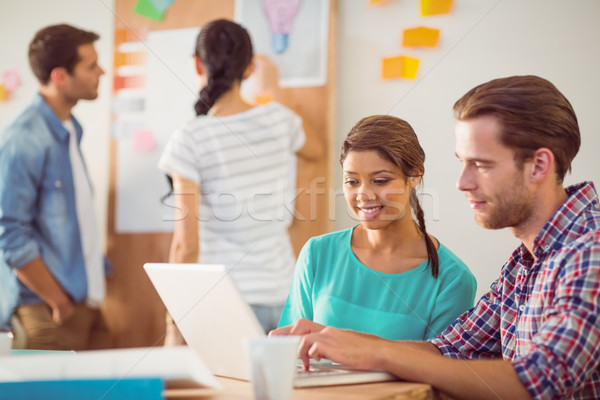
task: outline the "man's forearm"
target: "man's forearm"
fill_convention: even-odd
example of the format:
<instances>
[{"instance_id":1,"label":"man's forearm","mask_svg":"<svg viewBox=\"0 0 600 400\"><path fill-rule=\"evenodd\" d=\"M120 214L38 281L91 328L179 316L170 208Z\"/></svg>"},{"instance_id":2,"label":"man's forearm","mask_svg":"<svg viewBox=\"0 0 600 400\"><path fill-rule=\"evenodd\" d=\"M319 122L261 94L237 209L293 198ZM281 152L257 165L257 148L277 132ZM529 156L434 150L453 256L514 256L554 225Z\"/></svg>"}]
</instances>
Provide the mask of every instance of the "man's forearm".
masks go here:
<instances>
[{"instance_id":1,"label":"man's forearm","mask_svg":"<svg viewBox=\"0 0 600 400\"><path fill-rule=\"evenodd\" d=\"M511 363L504 360L459 360L443 357L435 345L427 342L388 342L388 344L378 352L380 367L389 371L403 379L428 383L454 398L467 399L531 399L529 393L522 384Z\"/></svg>"}]
</instances>

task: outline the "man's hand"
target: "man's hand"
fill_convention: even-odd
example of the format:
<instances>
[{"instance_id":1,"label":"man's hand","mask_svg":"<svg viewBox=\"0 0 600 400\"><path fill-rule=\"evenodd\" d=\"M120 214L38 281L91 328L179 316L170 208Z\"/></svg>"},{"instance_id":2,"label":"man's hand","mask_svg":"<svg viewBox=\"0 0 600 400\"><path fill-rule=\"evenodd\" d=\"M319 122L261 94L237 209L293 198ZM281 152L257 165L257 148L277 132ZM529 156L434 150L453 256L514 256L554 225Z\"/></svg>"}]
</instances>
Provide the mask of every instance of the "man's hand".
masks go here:
<instances>
[{"instance_id":1,"label":"man's hand","mask_svg":"<svg viewBox=\"0 0 600 400\"><path fill-rule=\"evenodd\" d=\"M324 358L358 369L374 369L379 368L379 355L385 353L385 349L390 341L373 335L347 330L342 330L331 327L324 327L320 331L303 336L299 348L299 357L303 362L305 369L308 369L309 361L310 357L317 360Z\"/></svg>"},{"instance_id":2,"label":"man's hand","mask_svg":"<svg viewBox=\"0 0 600 400\"><path fill-rule=\"evenodd\" d=\"M57 325L61 325L73 315L75 311L75 306L67 297L67 301L65 301L60 304L50 305L52 312L52 316L53 320Z\"/></svg>"},{"instance_id":3,"label":"man's hand","mask_svg":"<svg viewBox=\"0 0 600 400\"><path fill-rule=\"evenodd\" d=\"M75 308L73 301L60 285L49 270L41 258L36 258L24 266L15 270L18 279L40 297L47 304L51 307L53 321L58 324L62 324L73 315Z\"/></svg>"}]
</instances>

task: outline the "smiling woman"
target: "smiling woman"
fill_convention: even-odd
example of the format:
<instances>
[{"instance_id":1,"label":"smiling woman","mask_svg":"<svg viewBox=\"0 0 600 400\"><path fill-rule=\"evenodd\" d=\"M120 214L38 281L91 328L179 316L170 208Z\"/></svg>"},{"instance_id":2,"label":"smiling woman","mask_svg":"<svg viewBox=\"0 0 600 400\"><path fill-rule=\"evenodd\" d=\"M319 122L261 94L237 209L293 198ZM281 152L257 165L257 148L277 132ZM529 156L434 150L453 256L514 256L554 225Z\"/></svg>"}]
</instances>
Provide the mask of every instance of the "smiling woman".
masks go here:
<instances>
[{"instance_id":1,"label":"smiling woman","mask_svg":"<svg viewBox=\"0 0 600 400\"><path fill-rule=\"evenodd\" d=\"M347 204L360 223L353 228L316 237L309 240L302 250L297 263L292 287L285 306L277 333L293 333L295 325L302 325L304 319L339 328L367 332L391 339L423 340L437 335L461 313L472 307L476 289L476 281L467 266L447 248L426 231L423 212L416 194L416 187L420 184L424 171L425 155L412 128L407 122L392 116L381 115L364 118L355 125L343 143L340 160L343 170L344 192Z\"/></svg>"}]
</instances>

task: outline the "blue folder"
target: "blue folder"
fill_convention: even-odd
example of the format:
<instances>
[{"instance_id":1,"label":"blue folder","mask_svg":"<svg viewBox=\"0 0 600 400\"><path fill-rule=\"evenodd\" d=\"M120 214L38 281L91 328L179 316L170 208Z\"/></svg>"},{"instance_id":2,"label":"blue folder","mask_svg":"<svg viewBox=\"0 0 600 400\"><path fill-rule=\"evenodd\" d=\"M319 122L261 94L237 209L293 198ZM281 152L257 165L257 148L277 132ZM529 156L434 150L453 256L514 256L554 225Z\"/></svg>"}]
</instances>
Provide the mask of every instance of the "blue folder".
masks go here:
<instances>
[{"instance_id":1,"label":"blue folder","mask_svg":"<svg viewBox=\"0 0 600 400\"><path fill-rule=\"evenodd\" d=\"M54 400L100 400L129 400L133 399L158 400L163 400L164 381L159 378L128 378L126 379L90 379L10 382L0 383L0 400L31 400L35 399Z\"/></svg>"}]
</instances>

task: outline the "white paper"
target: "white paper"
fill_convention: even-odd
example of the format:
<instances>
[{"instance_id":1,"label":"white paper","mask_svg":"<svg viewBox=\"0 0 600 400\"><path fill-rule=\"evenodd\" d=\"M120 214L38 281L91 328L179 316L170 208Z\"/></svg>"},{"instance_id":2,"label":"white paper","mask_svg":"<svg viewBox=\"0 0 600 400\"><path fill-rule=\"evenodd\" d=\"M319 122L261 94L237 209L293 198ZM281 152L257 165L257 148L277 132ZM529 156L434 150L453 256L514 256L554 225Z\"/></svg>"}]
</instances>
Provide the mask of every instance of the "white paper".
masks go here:
<instances>
[{"instance_id":1,"label":"white paper","mask_svg":"<svg viewBox=\"0 0 600 400\"><path fill-rule=\"evenodd\" d=\"M235 5L235 20L244 26L250 34L254 48L255 54L266 54L277 65L279 74L281 87L301 87L322 86L326 84L327 78L327 53L329 21L329 0L316 1L312 0L301 0L297 13L293 18L289 34L287 50L280 54L275 53L272 44L272 34L269 21L263 9L263 0L236 0ZM277 0L281 3L289 0Z\"/></svg>"},{"instance_id":2,"label":"white paper","mask_svg":"<svg viewBox=\"0 0 600 400\"><path fill-rule=\"evenodd\" d=\"M177 347L156 347L75 352L51 352L47 354L15 355L1 358L0 367L0 382L12 382L75 379L108 379L158 377L167 381L190 380L201 386L217 389L221 389L221 385L211 373L195 352L186 346Z\"/></svg>"},{"instance_id":3,"label":"white paper","mask_svg":"<svg viewBox=\"0 0 600 400\"><path fill-rule=\"evenodd\" d=\"M174 30L155 31L148 34L145 50L147 54L146 77L146 87L143 92L145 109L135 117L128 113L116 118L114 136L118 139L116 193L116 221L115 228L118 233L147 232L171 232L174 226L174 208L161 203L161 199L169 190L165 176L156 166L171 133L178 127L195 116L194 106L199 90L199 86L192 57L196 38L201 28L187 28ZM140 130L150 131L155 139L155 143L151 151L140 151L133 141ZM127 98L119 93L117 97Z\"/></svg>"}]
</instances>

